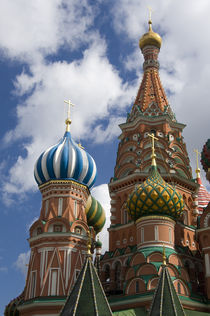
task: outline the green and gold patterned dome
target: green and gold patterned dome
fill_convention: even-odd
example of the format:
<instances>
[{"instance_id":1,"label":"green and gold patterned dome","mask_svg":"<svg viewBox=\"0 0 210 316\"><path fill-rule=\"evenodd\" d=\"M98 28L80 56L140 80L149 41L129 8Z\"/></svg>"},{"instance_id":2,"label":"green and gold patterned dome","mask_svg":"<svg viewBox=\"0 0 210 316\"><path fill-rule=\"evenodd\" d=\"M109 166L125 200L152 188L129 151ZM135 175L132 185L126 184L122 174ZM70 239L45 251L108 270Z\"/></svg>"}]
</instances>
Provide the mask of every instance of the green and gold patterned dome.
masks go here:
<instances>
[{"instance_id":1,"label":"green and gold patterned dome","mask_svg":"<svg viewBox=\"0 0 210 316\"><path fill-rule=\"evenodd\" d=\"M184 205L183 200L180 193L179 193L170 185L163 180L158 171L156 165L152 165L150 174L148 178L141 184L137 186L131 194L127 202L127 210L133 220L136 220L141 217L147 215L155 214L166 215L173 217L174 219L178 219L181 215L183 210Z\"/></svg>"},{"instance_id":2,"label":"green and gold patterned dome","mask_svg":"<svg viewBox=\"0 0 210 316\"><path fill-rule=\"evenodd\" d=\"M90 195L88 198L85 210L87 219L87 222L89 226L93 226L96 232L96 234L100 232L102 229L104 225L106 220L105 216L105 212L103 208L99 202L94 198Z\"/></svg>"}]
</instances>

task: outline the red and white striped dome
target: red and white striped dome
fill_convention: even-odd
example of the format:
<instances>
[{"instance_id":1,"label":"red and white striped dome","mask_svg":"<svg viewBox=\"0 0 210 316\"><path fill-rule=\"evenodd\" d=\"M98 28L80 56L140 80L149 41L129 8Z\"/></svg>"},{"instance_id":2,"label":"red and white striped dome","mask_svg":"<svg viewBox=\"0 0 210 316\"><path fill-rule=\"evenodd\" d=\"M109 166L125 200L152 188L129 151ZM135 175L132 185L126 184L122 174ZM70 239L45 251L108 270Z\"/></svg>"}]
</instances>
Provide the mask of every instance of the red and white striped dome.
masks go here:
<instances>
[{"instance_id":1,"label":"red and white striped dome","mask_svg":"<svg viewBox=\"0 0 210 316\"><path fill-rule=\"evenodd\" d=\"M198 208L199 214L202 214L203 213L203 209L207 206L210 201L210 193L207 191L200 178L197 178L197 182L200 186L198 192Z\"/></svg>"}]
</instances>

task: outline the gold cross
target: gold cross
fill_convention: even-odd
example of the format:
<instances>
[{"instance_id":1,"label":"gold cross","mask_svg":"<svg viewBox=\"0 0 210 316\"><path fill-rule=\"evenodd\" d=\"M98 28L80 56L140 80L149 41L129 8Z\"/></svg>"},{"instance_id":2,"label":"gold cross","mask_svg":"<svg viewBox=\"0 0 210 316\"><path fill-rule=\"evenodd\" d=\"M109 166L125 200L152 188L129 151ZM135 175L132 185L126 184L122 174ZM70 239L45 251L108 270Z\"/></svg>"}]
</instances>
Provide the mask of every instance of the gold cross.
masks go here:
<instances>
[{"instance_id":1,"label":"gold cross","mask_svg":"<svg viewBox=\"0 0 210 316\"><path fill-rule=\"evenodd\" d=\"M196 154L196 165L197 167L195 171L196 171L197 177L198 178L200 178L200 171L198 158L199 154L201 157L200 151L199 153L198 149L194 149L194 151Z\"/></svg>"},{"instance_id":2,"label":"gold cross","mask_svg":"<svg viewBox=\"0 0 210 316\"><path fill-rule=\"evenodd\" d=\"M149 21L151 21L152 13L153 11L151 7L149 6L148 5L149 15Z\"/></svg>"},{"instance_id":3,"label":"gold cross","mask_svg":"<svg viewBox=\"0 0 210 316\"><path fill-rule=\"evenodd\" d=\"M66 131L70 131L70 126L71 122L70 115L70 107L73 106L71 107L76 106L70 101L72 100L63 100L65 101L63 102L68 104L68 107L67 118L65 122L66 124Z\"/></svg>"},{"instance_id":4,"label":"gold cross","mask_svg":"<svg viewBox=\"0 0 210 316\"><path fill-rule=\"evenodd\" d=\"M154 133L150 134L148 132L148 136L151 137L152 145L152 156L151 154L152 161L152 165L155 166L156 166L156 165L155 156L156 158L155 149L155 145L154 140L158 140L158 138L154 136Z\"/></svg>"}]
</instances>

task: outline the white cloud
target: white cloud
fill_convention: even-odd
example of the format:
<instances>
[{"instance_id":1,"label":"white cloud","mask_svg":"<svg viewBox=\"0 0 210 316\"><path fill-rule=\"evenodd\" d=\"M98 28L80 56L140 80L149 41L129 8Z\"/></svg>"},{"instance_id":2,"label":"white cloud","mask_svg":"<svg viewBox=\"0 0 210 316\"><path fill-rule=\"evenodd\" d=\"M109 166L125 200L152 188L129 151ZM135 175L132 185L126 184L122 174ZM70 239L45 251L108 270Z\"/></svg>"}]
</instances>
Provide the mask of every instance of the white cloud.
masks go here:
<instances>
[{"instance_id":1,"label":"white cloud","mask_svg":"<svg viewBox=\"0 0 210 316\"><path fill-rule=\"evenodd\" d=\"M99 142L109 141L114 137L120 133L117 125L122 119L121 117L108 115L118 103L118 116L128 103L134 91L133 87L123 83L118 73L109 62L106 56L106 46L103 40L98 40L98 42L93 44L90 48L85 51L82 59L70 63L64 62L45 63L31 66L31 75L23 73L16 78L16 92L23 96L33 87L33 92L26 98L24 103L18 105L17 110L18 123L14 130L9 131L5 136L5 142L11 145L11 143L18 139L28 138L23 145L27 153L26 157L19 156L16 162L9 170L9 179L4 184L4 192L13 194L25 192L36 187L32 175L35 161L42 151L58 141L58 134L61 138L65 128L64 124L66 113L63 99L70 97L72 101L76 104L72 112L72 133L75 138L89 139ZM108 127L104 130L97 120L108 117Z\"/></svg>"},{"instance_id":2,"label":"white cloud","mask_svg":"<svg viewBox=\"0 0 210 316\"><path fill-rule=\"evenodd\" d=\"M55 53L57 49L63 45L67 44L71 50L77 48L83 41L83 43L91 36L88 29L92 22L94 17L93 11L86 0L76 1L78 0L73 0L70 2L67 0L38 0L33 2L26 0L19 0L15 1L0 1L0 45L1 49L7 56L25 61L33 62L49 54Z\"/></svg>"},{"instance_id":3,"label":"white cloud","mask_svg":"<svg viewBox=\"0 0 210 316\"><path fill-rule=\"evenodd\" d=\"M109 235L106 229L110 227L110 199L109 195L108 186L107 184L102 184L92 189L91 193L100 203L104 209L105 210L106 218L106 222L104 228L103 226L103 230L99 233L99 238L102 243L102 253L104 253L109 247Z\"/></svg>"},{"instance_id":4,"label":"white cloud","mask_svg":"<svg viewBox=\"0 0 210 316\"><path fill-rule=\"evenodd\" d=\"M14 265L26 278L26 276L28 270L28 266L27 266L29 262L30 254L30 249L28 252L19 254L19 255L16 262L15 261Z\"/></svg>"}]
</instances>

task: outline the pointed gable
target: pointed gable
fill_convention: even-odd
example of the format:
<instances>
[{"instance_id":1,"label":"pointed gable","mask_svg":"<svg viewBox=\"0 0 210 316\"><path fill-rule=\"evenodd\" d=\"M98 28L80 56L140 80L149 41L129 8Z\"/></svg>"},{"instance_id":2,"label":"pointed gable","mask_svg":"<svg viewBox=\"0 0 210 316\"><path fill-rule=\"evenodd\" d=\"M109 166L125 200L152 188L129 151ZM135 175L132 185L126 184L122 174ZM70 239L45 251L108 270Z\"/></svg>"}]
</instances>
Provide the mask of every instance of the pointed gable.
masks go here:
<instances>
[{"instance_id":1,"label":"pointed gable","mask_svg":"<svg viewBox=\"0 0 210 316\"><path fill-rule=\"evenodd\" d=\"M175 289L169 273L167 267L168 266L163 265L162 268L161 274L156 288L151 306L149 315L152 316L166 315L169 316L184 316L185 314L182 306L178 296Z\"/></svg>"},{"instance_id":2,"label":"pointed gable","mask_svg":"<svg viewBox=\"0 0 210 316\"><path fill-rule=\"evenodd\" d=\"M112 314L109 304L107 300L101 284L95 268L90 257L88 256L73 288L69 295L65 304L59 316L73 316L88 315L92 316L96 315L105 316L111 316Z\"/></svg>"}]
</instances>

